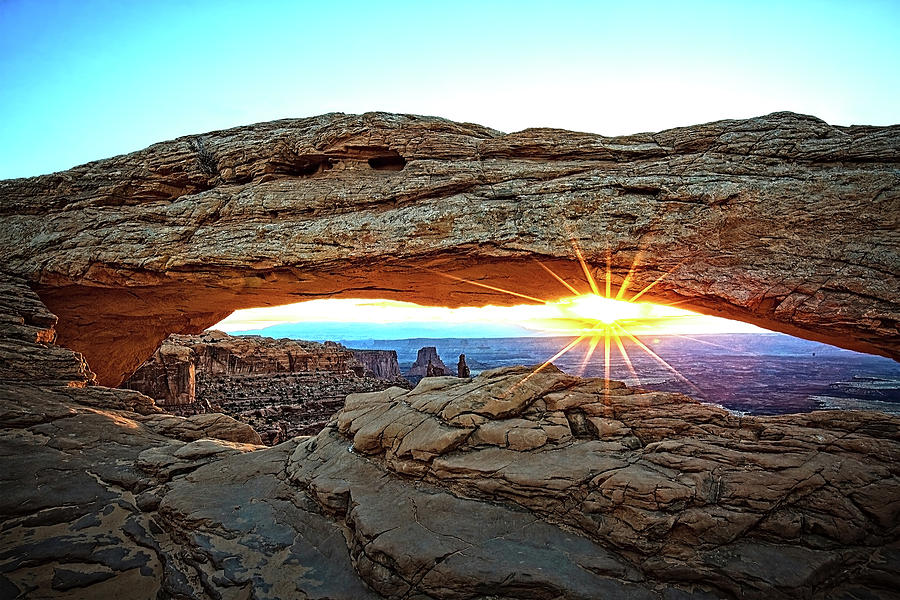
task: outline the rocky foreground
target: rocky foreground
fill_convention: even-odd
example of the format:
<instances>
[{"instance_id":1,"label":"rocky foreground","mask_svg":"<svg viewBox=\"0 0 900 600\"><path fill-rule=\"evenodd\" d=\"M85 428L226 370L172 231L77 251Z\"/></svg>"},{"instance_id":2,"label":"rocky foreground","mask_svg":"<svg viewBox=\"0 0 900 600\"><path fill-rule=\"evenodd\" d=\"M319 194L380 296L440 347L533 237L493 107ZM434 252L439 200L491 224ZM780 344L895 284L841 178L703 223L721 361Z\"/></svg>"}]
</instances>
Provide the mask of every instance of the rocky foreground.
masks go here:
<instances>
[{"instance_id":1,"label":"rocky foreground","mask_svg":"<svg viewBox=\"0 0 900 600\"><path fill-rule=\"evenodd\" d=\"M896 598L900 589L900 419L877 413L832 411L777 417L740 417L677 394L647 393L595 379L578 379L549 368L530 378L525 368L488 371L473 379L427 378L412 391L396 388L348 397L344 408L319 435L264 448L250 428L220 414L186 418L161 414L152 400L137 392L93 386L93 375L81 356L53 344L55 318L23 282L10 277L0 287L0 589L1 598L231 598L404 599L619 598Z\"/></svg>"}]
</instances>

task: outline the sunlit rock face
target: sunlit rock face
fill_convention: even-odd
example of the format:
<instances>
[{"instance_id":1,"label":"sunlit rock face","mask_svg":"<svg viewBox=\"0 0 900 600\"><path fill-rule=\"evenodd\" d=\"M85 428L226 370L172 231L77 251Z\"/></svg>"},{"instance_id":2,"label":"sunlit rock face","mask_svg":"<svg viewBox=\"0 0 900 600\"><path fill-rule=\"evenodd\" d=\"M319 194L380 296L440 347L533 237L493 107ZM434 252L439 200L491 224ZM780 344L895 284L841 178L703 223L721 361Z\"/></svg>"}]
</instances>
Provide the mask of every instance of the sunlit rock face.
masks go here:
<instances>
[{"instance_id":1,"label":"sunlit rock face","mask_svg":"<svg viewBox=\"0 0 900 600\"><path fill-rule=\"evenodd\" d=\"M198 375L208 378L219 376L253 376L283 373L314 373L319 372L354 375L353 368L362 368L350 350L332 342L321 343L293 340L275 340L255 336L245 337L231 336L219 331L212 331L196 336L170 335L155 353L122 386L137 390L155 399L160 405L173 406L196 403L197 379Z\"/></svg>"},{"instance_id":2,"label":"sunlit rock face","mask_svg":"<svg viewBox=\"0 0 900 600\"><path fill-rule=\"evenodd\" d=\"M10 278L0 284L0 588L2 598L226 598L359 600L429 598L702 599L891 598L900 587L900 419L879 413L830 411L775 417L739 417L678 394L644 393L615 382L571 377L548 366L532 377L526 368L497 369L472 378L428 377L413 390L395 389L349 396L344 408L321 434L262 449L252 429L223 415L164 415L151 399L135 391L98 386L82 356L53 344L55 319L22 279Z\"/></svg>"},{"instance_id":3,"label":"sunlit rock face","mask_svg":"<svg viewBox=\"0 0 900 600\"><path fill-rule=\"evenodd\" d=\"M637 291L666 275L642 299L683 302L680 306L862 351L897 357L900 346L897 267L900 262L900 127L834 127L812 117L786 113L615 138L538 128L510 134L436 118L374 113L276 121L157 144L139 152L92 163L53 175L0 182L0 244L6 268L36 285L41 297L59 317L59 342L83 353L104 384L118 384L149 356L170 332L198 333L235 309L329 296L389 298L449 306L520 303L524 299L447 278L446 274L552 301L572 293L534 261L538 259L575 287L588 291L569 240L575 239L590 264L604 271L608 257L614 292L634 267L628 290Z\"/></svg>"}]
</instances>

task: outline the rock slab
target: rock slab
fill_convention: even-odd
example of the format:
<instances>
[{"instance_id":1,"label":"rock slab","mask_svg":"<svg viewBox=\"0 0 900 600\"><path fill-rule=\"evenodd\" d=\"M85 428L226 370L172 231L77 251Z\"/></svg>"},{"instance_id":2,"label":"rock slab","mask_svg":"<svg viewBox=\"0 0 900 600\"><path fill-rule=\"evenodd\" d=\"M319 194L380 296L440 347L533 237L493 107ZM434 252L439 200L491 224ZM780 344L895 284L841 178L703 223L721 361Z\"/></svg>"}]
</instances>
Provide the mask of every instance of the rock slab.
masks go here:
<instances>
[{"instance_id":1,"label":"rock slab","mask_svg":"<svg viewBox=\"0 0 900 600\"><path fill-rule=\"evenodd\" d=\"M349 396L341 413L318 435L266 448L241 440L241 425L223 416L200 422L161 413L152 400L135 391L97 387L81 356L52 344L54 318L20 279L0 286L0 345L6 354L0 392L0 593L10 598L179 598L450 599L738 598L781 599L897 598L900 576L900 419L877 413L832 411L774 417L741 417L677 394L637 391L619 383L571 377L549 367L534 376L528 368L501 368L472 378L427 377L413 390L398 388Z\"/></svg>"}]
</instances>

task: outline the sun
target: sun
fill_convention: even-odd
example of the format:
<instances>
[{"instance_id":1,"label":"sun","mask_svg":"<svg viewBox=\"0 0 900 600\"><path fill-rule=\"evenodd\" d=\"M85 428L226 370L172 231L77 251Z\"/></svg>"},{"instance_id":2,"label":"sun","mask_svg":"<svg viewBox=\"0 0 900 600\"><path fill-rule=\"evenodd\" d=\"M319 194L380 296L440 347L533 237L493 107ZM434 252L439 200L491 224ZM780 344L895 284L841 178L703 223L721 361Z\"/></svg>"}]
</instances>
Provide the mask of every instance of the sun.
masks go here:
<instances>
[{"instance_id":1,"label":"sun","mask_svg":"<svg viewBox=\"0 0 900 600\"><path fill-rule=\"evenodd\" d=\"M514 385L513 389L537 374L557 359L582 343L588 346L579 371L581 375L599 345L603 348L605 391L609 393L611 354L613 348L617 349L629 371L640 386L640 380L623 342L630 342L703 396L699 389L643 342L633 330L637 325L672 318L671 310L683 313L672 304L637 303L638 299L678 269L685 261L680 262L628 298L629 285L639 265L641 253L635 255L630 270L622 281L616 294L612 294L612 277L609 250L607 256L603 291L573 237L571 241L575 256L580 264L591 293L582 293L540 261L536 261L539 266L567 289L576 295L553 303L517 292L435 271L439 275L461 282L531 300L545 305L556 304L560 317L540 320L546 325L546 331L569 333L577 337Z\"/></svg>"},{"instance_id":2,"label":"sun","mask_svg":"<svg viewBox=\"0 0 900 600\"><path fill-rule=\"evenodd\" d=\"M563 300L558 303L561 312L569 316L590 321L598 321L605 325L611 325L619 321L641 318L643 312L641 305L625 301L608 298L594 294L587 294Z\"/></svg>"}]
</instances>

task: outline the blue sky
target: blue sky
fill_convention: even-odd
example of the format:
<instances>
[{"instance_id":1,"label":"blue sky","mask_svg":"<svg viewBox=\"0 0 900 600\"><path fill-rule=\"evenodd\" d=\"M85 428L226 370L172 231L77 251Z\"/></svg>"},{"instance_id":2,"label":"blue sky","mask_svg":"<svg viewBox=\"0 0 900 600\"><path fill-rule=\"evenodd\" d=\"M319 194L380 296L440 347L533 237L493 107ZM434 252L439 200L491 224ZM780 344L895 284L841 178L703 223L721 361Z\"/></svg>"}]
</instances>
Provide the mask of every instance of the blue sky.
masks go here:
<instances>
[{"instance_id":1,"label":"blue sky","mask_svg":"<svg viewBox=\"0 0 900 600\"><path fill-rule=\"evenodd\" d=\"M900 2L462 2L128 2L0 1L0 178L35 175L134 150L177 136L272 119L341 111L383 110L438 115L512 131L531 126L551 126L613 135L788 110L813 114L835 124L887 124L900 122Z\"/></svg>"}]
</instances>

